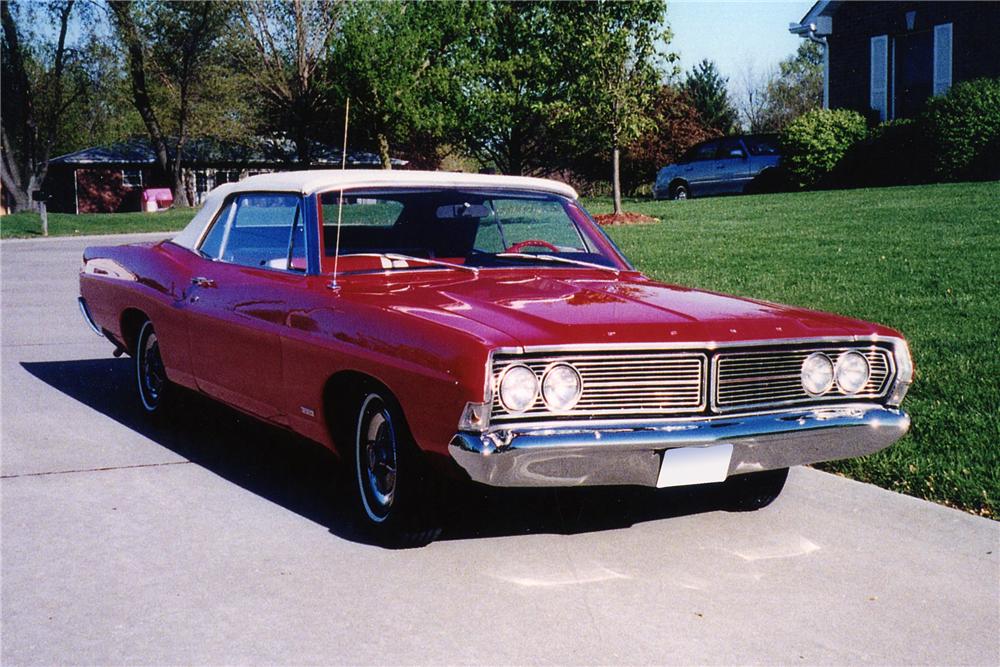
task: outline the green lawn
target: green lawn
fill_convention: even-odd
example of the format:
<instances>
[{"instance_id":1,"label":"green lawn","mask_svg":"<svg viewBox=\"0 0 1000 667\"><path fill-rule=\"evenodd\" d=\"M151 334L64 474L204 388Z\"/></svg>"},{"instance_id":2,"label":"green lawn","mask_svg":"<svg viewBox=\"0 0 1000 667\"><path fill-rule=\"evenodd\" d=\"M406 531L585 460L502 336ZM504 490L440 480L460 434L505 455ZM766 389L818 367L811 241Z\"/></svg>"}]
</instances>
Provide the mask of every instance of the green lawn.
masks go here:
<instances>
[{"instance_id":1,"label":"green lawn","mask_svg":"<svg viewBox=\"0 0 1000 667\"><path fill-rule=\"evenodd\" d=\"M888 450L870 457L822 466L835 472L998 519L1000 495L1000 182L716 198L683 202L628 201L625 209L660 217L662 223L609 229L613 238L640 269L660 280L836 312L882 323L901 330L909 340L916 364L916 379L904 406L914 419L910 434ZM50 215L50 233L63 235L180 229L192 213L171 211L163 213L84 216ZM38 216L18 215L0 218L2 237L38 235ZM610 200L596 198L585 202L593 213L610 213Z\"/></svg>"},{"instance_id":2,"label":"green lawn","mask_svg":"<svg viewBox=\"0 0 1000 667\"><path fill-rule=\"evenodd\" d=\"M821 467L888 488L998 518L1000 495L1000 182L718 198L677 202L628 201L625 209L660 217L662 223L609 229L613 238L640 269L660 280L841 313L882 323L902 331L909 341L916 365L915 383L903 405L913 418L910 434L886 451L867 457ZM609 200L587 201L592 213L611 212Z\"/></svg>"},{"instance_id":3,"label":"green lawn","mask_svg":"<svg viewBox=\"0 0 1000 667\"><path fill-rule=\"evenodd\" d=\"M56 213L48 214L49 236L76 236L81 235L165 231L178 230L184 227L194 214L194 210L169 210L153 213L83 214L79 215ZM19 213L0 217L0 238L33 238L41 236L41 227L40 216L35 213Z\"/></svg>"}]
</instances>

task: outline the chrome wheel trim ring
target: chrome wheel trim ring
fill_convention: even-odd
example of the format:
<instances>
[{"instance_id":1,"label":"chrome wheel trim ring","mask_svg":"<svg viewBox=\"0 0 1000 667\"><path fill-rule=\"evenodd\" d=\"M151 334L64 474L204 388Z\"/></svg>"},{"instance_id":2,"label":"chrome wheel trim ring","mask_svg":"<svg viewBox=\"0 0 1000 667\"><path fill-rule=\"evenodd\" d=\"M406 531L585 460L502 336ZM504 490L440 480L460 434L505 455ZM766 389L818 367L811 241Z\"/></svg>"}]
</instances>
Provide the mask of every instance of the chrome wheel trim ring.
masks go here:
<instances>
[{"instance_id":1,"label":"chrome wheel trim ring","mask_svg":"<svg viewBox=\"0 0 1000 667\"><path fill-rule=\"evenodd\" d=\"M377 394L369 394L362 405L357 422L355 456L358 486L363 506L369 519L376 523L382 523L389 517L395 496L398 453L396 434L392 419L383 399Z\"/></svg>"},{"instance_id":2,"label":"chrome wheel trim ring","mask_svg":"<svg viewBox=\"0 0 1000 667\"><path fill-rule=\"evenodd\" d=\"M137 385L140 399L145 409L149 412L154 412L158 407L166 379L165 370L159 350L158 339L149 320L143 324L137 343L136 358Z\"/></svg>"}]
</instances>

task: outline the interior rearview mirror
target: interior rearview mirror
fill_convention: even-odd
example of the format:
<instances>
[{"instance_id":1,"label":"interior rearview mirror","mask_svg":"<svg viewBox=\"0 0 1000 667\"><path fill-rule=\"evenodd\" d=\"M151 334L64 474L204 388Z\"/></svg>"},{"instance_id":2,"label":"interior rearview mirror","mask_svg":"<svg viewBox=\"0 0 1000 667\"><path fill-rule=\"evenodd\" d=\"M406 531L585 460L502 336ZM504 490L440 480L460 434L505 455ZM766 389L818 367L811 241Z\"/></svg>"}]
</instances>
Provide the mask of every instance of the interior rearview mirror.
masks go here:
<instances>
[{"instance_id":1,"label":"interior rearview mirror","mask_svg":"<svg viewBox=\"0 0 1000 667\"><path fill-rule=\"evenodd\" d=\"M441 220L457 219L462 218L481 218L488 217L492 214L490 208L481 204L471 204L467 202L459 204L441 206L437 208L436 217Z\"/></svg>"}]
</instances>

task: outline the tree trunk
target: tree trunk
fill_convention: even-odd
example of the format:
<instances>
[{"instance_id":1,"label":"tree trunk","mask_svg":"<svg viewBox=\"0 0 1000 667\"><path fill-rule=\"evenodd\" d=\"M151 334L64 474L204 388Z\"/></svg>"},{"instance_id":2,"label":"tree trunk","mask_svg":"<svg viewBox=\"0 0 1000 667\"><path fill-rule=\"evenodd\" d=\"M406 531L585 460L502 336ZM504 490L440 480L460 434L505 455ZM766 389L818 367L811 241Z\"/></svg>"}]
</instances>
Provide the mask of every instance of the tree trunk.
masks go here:
<instances>
[{"instance_id":1,"label":"tree trunk","mask_svg":"<svg viewBox=\"0 0 1000 667\"><path fill-rule=\"evenodd\" d=\"M63 108L63 79L68 21L76 0L68 0L59 11L59 31L52 72L42 72L34 84L28 76L16 27L7 2L2 2L2 28L8 52L7 56L13 79L4 82L4 94L18 96L24 117L15 125L13 138L8 132L8 125L0 120L2 135L2 164L0 168L0 178L13 199L14 211L39 210L31 194L40 188L47 174L49 159ZM35 97L38 92L33 86L48 87L48 104L42 109L36 109Z\"/></svg>"},{"instance_id":2,"label":"tree trunk","mask_svg":"<svg viewBox=\"0 0 1000 667\"><path fill-rule=\"evenodd\" d=\"M120 34L127 47L127 62L132 91L132 101L145 125L157 158L157 163L163 174L170 176L174 173L169 160L165 136L156 115L146 82L145 58L138 30L132 17L132 2L109 2ZM177 195L175 190L175 204Z\"/></svg>"},{"instance_id":3,"label":"tree trunk","mask_svg":"<svg viewBox=\"0 0 1000 667\"><path fill-rule=\"evenodd\" d=\"M379 148L379 153L382 169L388 170L392 170L389 141L385 134L380 132L377 137Z\"/></svg>"},{"instance_id":4,"label":"tree trunk","mask_svg":"<svg viewBox=\"0 0 1000 667\"><path fill-rule=\"evenodd\" d=\"M613 212L616 216L623 212L622 205L620 174L620 149L616 142L613 148L613 171L612 178L614 207Z\"/></svg>"},{"instance_id":5,"label":"tree trunk","mask_svg":"<svg viewBox=\"0 0 1000 667\"><path fill-rule=\"evenodd\" d=\"M191 207L191 203L188 198L181 160L178 153L177 159L173 160L172 181L173 208L187 208Z\"/></svg>"},{"instance_id":6,"label":"tree trunk","mask_svg":"<svg viewBox=\"0 0 1000 667\"><path fill-rule=\"evenodd\" d=\"M302 114L298 113L296 117L295 140L298 163L297 168L302 169L308 169L311 164L311 147L307 132L308 123L304 118Z\"/></svg>"}]
</instances>

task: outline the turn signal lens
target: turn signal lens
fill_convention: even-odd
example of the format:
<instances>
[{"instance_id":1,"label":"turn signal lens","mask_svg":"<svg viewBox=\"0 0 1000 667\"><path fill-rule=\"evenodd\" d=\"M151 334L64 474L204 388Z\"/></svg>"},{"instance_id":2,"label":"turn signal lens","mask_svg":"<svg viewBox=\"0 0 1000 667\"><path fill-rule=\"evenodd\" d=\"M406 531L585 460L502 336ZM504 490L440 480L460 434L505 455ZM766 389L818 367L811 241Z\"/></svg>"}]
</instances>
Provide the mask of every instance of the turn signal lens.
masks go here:
<instances>
[{"instance_id":1,"label":"turn signal lens","mask_svg":"<svg viewBox=\"0 0 1000 667\"><path fill-rule=\"evenodd\" d=\"M835 369L836 382L839 388L844 394L851 395L855 394L862 390L868 382L870 374L869 364L863 355L855 351L849 351L840 355L837 361Z\"/></svg>"},{"instance_id":2,"label":"turn signal lens","mask_svg":"<svg viewBox=\"0 0 1000 667\"><path fill-rule=\"evenodd\" d=\"M561 363L551 366L544 375L542 383L542 396L547 407L554 412L564 412L572 409L580 399L582 392L582 380L576 369L568 364Z\"/></svg>"},{"instance_id":3,"label":"turn signal lens","mask_svg":"<svg viewBox=\"0 0 1000 667\"><path fill-rule=\"evenodd\" d=\"M535 373L528 367L520 364L516 364L507 367L501 375L499 385L499 396L501 404L509 413L520 413L530 408L537 398L539 391L539 384Z\"/></svg>"},{"instance_id":4,"label":"turn signal lens","mask_svg":"<svg viewBox=\"0 0 1000 667\"><path fill-rule=\"evenodd\" d=\"M801 367L801 380L804 390L812 396L819 396L830 390L834 382L834 363L823 353L813 353L804 360Z\"/></svg>"}]
</instances>

